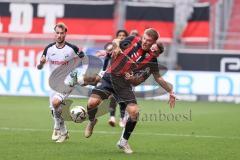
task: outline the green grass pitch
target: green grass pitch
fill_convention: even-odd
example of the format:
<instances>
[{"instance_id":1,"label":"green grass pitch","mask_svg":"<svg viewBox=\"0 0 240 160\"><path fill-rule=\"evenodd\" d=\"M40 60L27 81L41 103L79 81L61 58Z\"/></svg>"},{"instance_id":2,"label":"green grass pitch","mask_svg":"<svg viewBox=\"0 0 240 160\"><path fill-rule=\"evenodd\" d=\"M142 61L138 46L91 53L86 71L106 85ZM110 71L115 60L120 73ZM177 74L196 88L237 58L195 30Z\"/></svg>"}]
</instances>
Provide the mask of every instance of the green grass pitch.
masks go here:
<instances>
[{"instance_id":1,"label":"green grass pitch","mask_svg":"<svg viewBox=\"0 0 240 160\"><path fill-rule=\"evenodd\" d=\"M72 122L66 122L70 133L70 139L61 144L57 144L50 139L52 131L52 121L48 105L48 98L34 97L10 97L0 96L0 160L74 160L78 159L87 160L93 159L110 160L130 159L145 160L151 159L176 160L235 160L240 159L240 104L222 103L194 102L184 102L178 101L174 110L169 109L167 102L156 101L152 100L139 100L141 115L134 133L131 137L129 142L134 152L132 155L126 155L116 148L116 143L121 135L121 128L117 126L113 128L107 125L108 115L100 117L97 125L91 138L88 139L84 138L83 133L86 123L77 124ZM85 106L87 99L73 99L75 105L81 105Z\"/></svg>"}]
</instances>

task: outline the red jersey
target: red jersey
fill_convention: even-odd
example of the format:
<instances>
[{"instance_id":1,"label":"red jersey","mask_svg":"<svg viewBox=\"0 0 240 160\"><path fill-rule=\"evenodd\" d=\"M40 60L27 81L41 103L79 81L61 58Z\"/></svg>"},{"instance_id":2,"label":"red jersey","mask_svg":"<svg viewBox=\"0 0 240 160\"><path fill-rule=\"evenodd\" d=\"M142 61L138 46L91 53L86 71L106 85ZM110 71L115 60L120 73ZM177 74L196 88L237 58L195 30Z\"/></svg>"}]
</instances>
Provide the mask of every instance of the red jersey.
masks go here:
<instances>
[{"instance_id":1,"label":"red jersey","mask_svg":"<svg viewBox=\"0 0 240 160\"><path fill-rule=\"evenodd\" d=\"M151 51L144 51L141 46L141 39L138 37L132 37L132 36L127 38L120 43L120 47L123 48L121 45L125 45L130 46L126 49L125 49L123 53L119 55L114 59L112 59L111 65L108 67L107 72L107 73L111 73L115 75L120 76L125 75L126 72L130 72L129 73L137 69L142 67L142 65L143 65L150 62L154 57Z\"/></svg>"}]
</instances>

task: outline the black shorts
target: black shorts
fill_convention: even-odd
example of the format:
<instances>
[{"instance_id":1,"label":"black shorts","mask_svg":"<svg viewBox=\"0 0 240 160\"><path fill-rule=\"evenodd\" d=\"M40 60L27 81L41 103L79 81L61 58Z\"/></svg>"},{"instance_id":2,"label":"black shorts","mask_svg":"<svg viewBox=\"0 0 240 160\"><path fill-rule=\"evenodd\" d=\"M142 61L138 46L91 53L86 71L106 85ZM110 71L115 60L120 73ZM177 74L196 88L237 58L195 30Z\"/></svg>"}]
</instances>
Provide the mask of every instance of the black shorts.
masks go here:
<instances>
[{"instance_id":1,"label":"black shorts","mask_svg":"<svg viewBox=\"0 0 240 160\"><path fill-rule=\"evenodd\" d=\"M102 99L106 99L112 94L116 99L118 103L125 103L126 105L130 103L134 103L137 104L136 98L132 88L131 84L124 79L124 77L117 76L107 73L106 72L101 80L94 89L93 89L91 94L95 94L99 95Z\"/></svg>"}]
</instances>

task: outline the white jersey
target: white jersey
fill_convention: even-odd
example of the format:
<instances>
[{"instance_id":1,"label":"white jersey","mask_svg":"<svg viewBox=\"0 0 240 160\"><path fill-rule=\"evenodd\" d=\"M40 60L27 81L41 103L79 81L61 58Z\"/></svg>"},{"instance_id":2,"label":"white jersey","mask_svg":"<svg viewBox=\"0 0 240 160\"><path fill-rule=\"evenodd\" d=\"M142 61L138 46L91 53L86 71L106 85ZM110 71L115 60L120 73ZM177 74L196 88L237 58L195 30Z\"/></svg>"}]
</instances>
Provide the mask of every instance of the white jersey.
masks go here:
<instances>
[{"instance_id":1,"label":"white jersey","mask_svg":"<svg viewBox=\"0 0 240 160\"><path fill-rule=\"evenodd\" d=\"M78 56L78 57L82 58L84 55L84 54L81 50L79 53L79 49L78 47L67 42L66 42L64 46L62 48L58 48L56 45L56 43L52 43L47 46L44 50L43 55L45 55L47 60L49 64L50 73L51 73L58 67L62 65L68 65L68 62L73 59L73 58Z\"/></svg>"},{"instance_id":2,"label":"white jersey","mask_svg":"<svg viewBox=\"0 0 240 160\"><path fill-rule=\"evenodd\" d=\"M44 50L43 55L45 55L47 62L48 60L49 66L50 74L57 68L61 66L62 65L66 65L70 64L68 62L74 58L77 57L81 58L84 57L84 54L81 50L80 52L78 47L67 42L65 42L65 44L62 48L58 48L56 45L56 42L48 45ZM63 100L70 94L71 90L71 89L65 93L59 93L53 90L50 90L50 107L52 108L51 102L54 97L62 101Z\"/></svg>"}]
</instances>

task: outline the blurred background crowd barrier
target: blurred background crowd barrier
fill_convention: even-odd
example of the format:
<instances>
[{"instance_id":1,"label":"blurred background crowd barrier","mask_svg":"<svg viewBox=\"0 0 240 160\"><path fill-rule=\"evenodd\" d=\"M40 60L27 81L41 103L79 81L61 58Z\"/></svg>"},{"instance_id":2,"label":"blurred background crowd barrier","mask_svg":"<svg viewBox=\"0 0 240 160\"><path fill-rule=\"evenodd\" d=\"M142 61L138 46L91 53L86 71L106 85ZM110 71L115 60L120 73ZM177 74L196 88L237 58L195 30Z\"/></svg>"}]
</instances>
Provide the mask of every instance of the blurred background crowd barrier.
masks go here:
<instances>
[{"instance_id":1,"label":"blurred background crowd barrier","mask_svg":"<svg viewBox=\"0 0 240 160\"><path fill-rule=\"evenodd\" d=\"M125 29L129 32L136 29L140 34L147 28L152 27L157 29L166 48L164 54L160 56L159 61L166 66L170 70L163 76L175 86L175 91L181 99L188 100L232 101L239 103L240 85L239 75L240 67L240 0L94 0L70 0L66 1L60 0L51 1L47 0L39 0L37 3L32 0L1 0L0 6L0 95L9 95L47 96L49 88L48 83L48 73L47 69L37 72L36 67L43 50L45 46L53 41L53 28L56 23L62 21L68 26L69 31L67 37L67 41L71 42L83 49L89 55L94 55L97 50L102 49L105 43L111 41L115 36L115 32L119 29ZM139 90L145 90L144 85L135 89ZM151 98L166 98L163 96L157 96Z\"/></svg>"}]
</instances>

